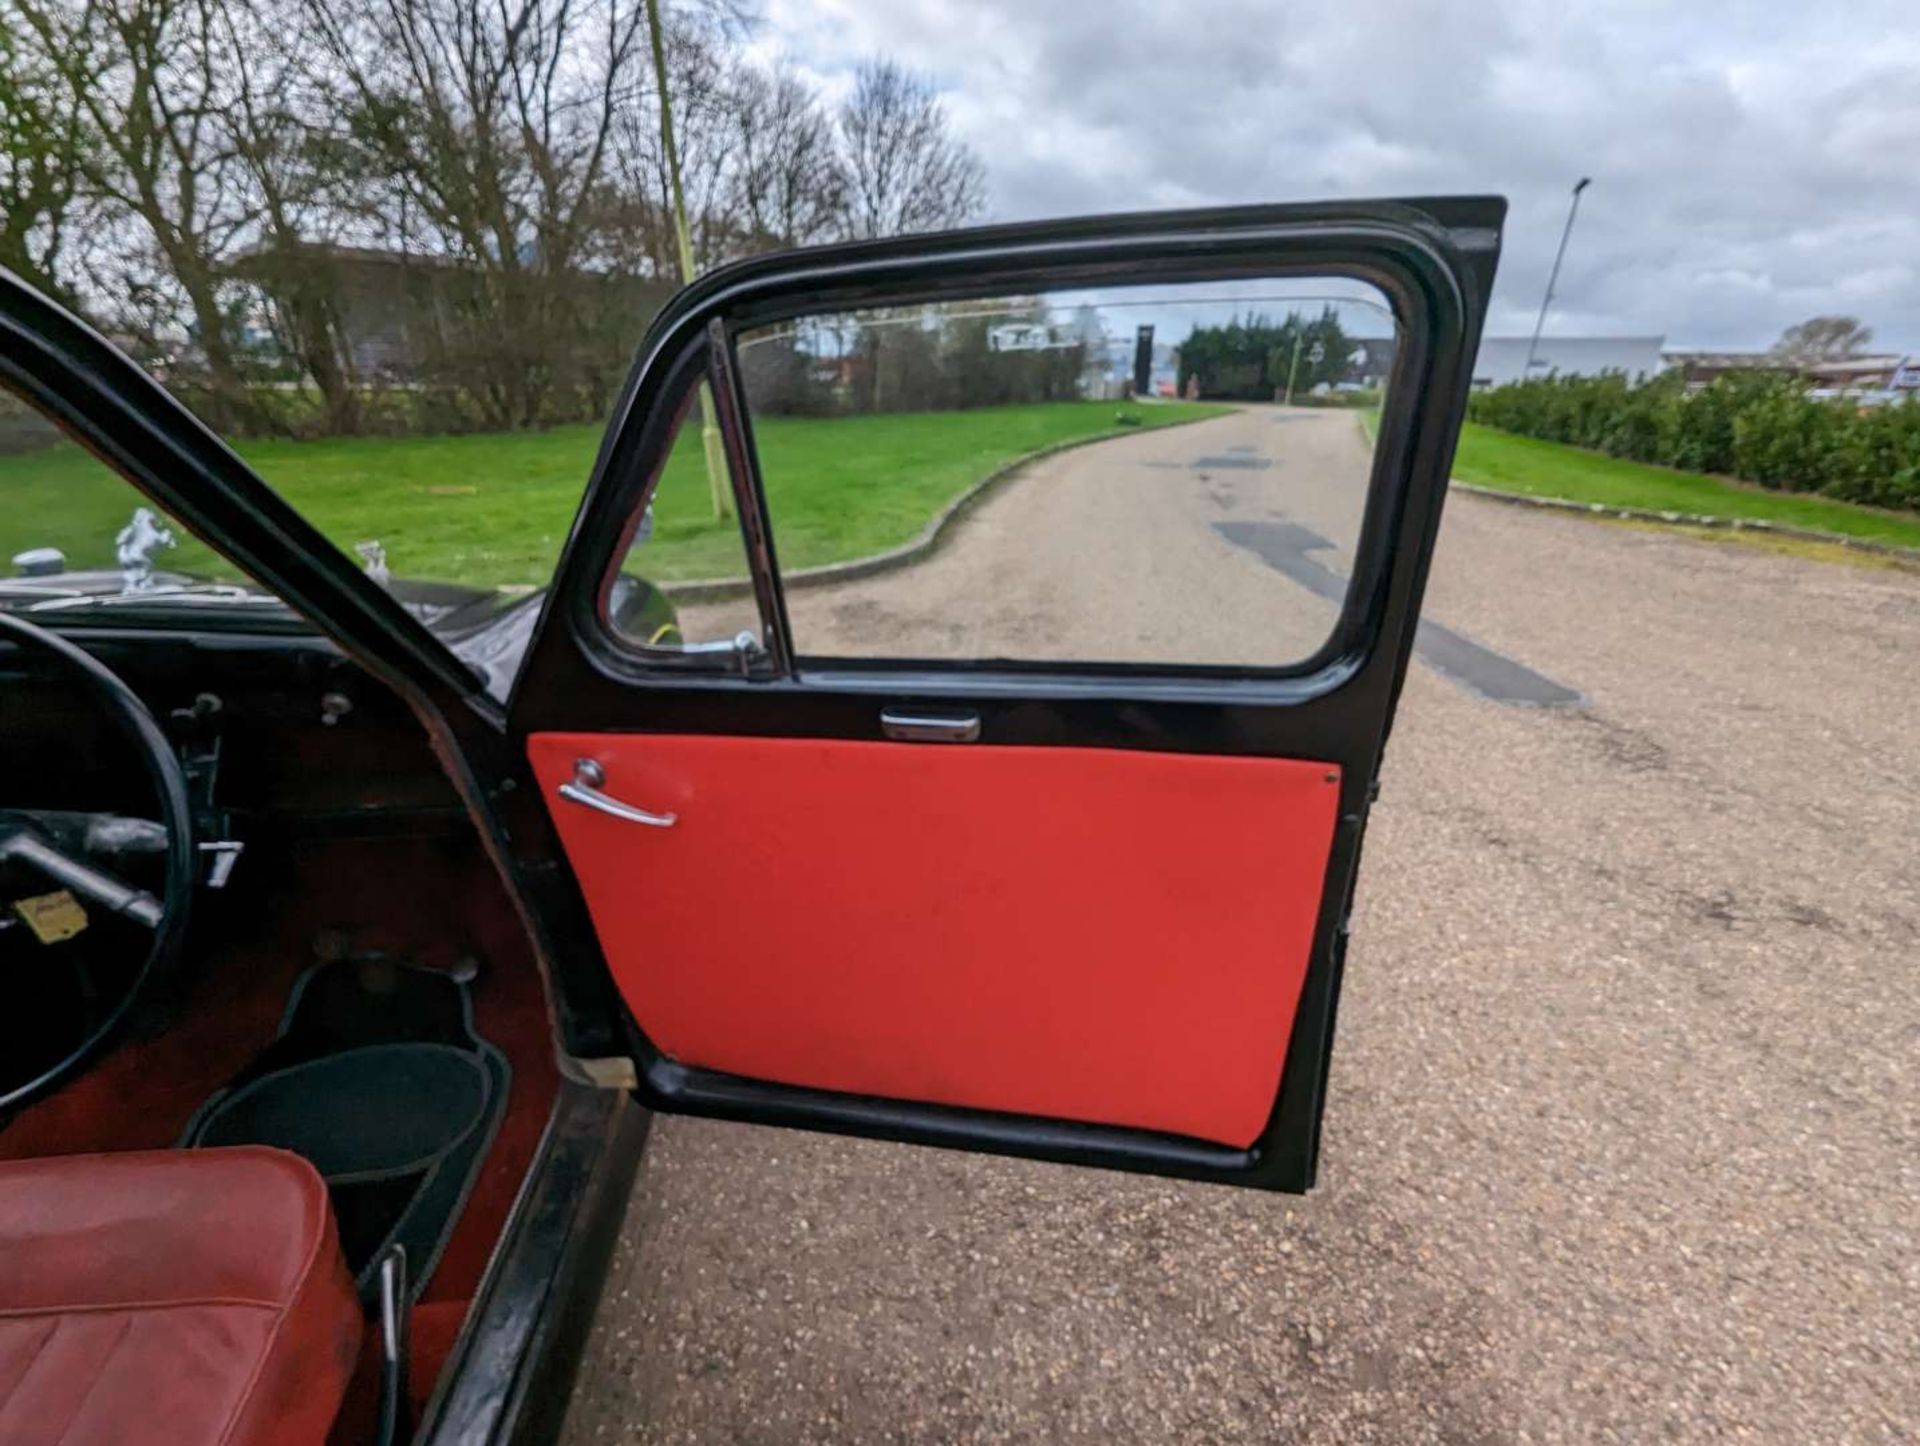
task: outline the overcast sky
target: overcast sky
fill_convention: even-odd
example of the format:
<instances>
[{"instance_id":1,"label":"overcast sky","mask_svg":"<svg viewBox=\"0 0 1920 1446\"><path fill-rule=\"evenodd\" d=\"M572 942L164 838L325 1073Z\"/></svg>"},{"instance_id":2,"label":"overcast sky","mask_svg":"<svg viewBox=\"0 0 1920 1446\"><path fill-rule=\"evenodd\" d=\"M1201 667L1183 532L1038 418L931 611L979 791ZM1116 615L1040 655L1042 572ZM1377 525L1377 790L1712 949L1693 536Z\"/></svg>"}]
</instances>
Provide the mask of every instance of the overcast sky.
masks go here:
<instances>
[{"instance_id":1,"label":"overcast sky","mask_svg":"<svg viewBox=\"0 0 1920 1446\"><path fill-rule=\"evenodd\" d=\"M861 55L881 51L934 75L959 130L987 162L991 219L1014 220L1102 211L1329 197L1498 192L1512 203L1490 332L1529 332L1575 179L1592 175L1548 325L1558 334L1665 334L1670 345L1765 346L1788 324L1825 311L1859 315L1891 349L1920 349L1920 9L1909 3L1715 5L1674 0L1470 0L1342 0L1330 5L1231 0L762 0L755 47L790 58L834 96Z\"/></svg>"}]
</instances>

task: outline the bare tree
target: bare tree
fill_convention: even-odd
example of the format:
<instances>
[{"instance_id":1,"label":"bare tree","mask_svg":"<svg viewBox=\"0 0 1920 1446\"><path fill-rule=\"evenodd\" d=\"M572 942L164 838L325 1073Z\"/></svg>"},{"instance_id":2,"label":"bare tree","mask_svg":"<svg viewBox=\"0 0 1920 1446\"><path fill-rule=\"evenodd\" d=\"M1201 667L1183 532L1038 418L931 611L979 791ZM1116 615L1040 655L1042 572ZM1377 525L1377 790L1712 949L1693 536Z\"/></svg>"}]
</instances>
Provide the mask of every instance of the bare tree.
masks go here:
<instances>
[{"instance_id":1,"label":"bare tree","mask_svg":"<svg viewBox=\"0 0 1920 1446\"><path fill-rule=\"evenodd\" d=\"M322 429L330 434L356 431L361 419L360 393L340 310L341 280L331 251L344 226L343 208L349 197L341 178L340 149L322 119L313 53L294 0L208 0L217 59L227 78L228 97L219 122L247 189L247 210L256 218L257 240L234 269L263 293L279 340L322 396Z\"/></svg>"},{"instance_id":2,"label":"bare tree","mask_svg":"<svg viewBox=\"0 0 1920 1446\"><path fill-rule=\"evenodd\" d=\"M736 41L747 20L736 0L184 0L0 0L0 261L178 362L202 365L211 421L233 429L268 429L282 410L249 384L290 359L321 396L320 429L351 432L364 423L366 333L428 386L413 393L441 425L525 426L592 413L607 405L647 319L669 288L733 256L840 236L874 236L954 225L981 208L982 172L924 78L884 60L864 65L848 104L831 114L795 72L750 61ZM251 321L269 321L279 349L256 352Z\"/></svg>"},{"instance_id":3,"label":"bare tree","mask_svg":"<svg viewBox=\"0 0 1920 1446\"><path fill-rule=\"evenodd\" d=\"M622 243L647 274L684 284L736 252L739 223L732 206L731 181L735 95L725 33L700 12L667 11L661 36L662 62L670 104L664 129L656 84L630 94L621 114L616 178L625 209L619 223ZM686 216L691 274L683 274L675 230L675 160Z\"/></svg>"},{"instance_id":4,"label":"bare tree","mask_svg":"<svg viewBox=\"0 0 1920 1446\"><path fill-rule=\"evenodd\" d=\"M951 134L948 119L934 87L926 78L883 58L864 62L857 74L853 92L839 113L838 126L844 153L846 191L840 229L852 239L945 229L978 214L984 204L984 170L976 154Z\"/></svg>"},{"instance_id":5,"label":"bare tree","mask_svg":"<svg viewBox=\"0 0 1920 1446\"><path fill-rule=\"evenodd\" d=\"M201 0L8 0L12 16L56 68L98 142L86 155L86 182L103 200L137 219L185 304L220 424L261 425L262 417L244 385L234 343L233 321L223 302L223 260L250 222L238 193L236 168L217 120L225 102L208 7Z\"/></svg>"},{"instance_id":6,"label":"bare tree","mask_svg":"<svg viewBox=\"0 0 1920 1446\"><path fill-rule=\"evenodd\" d=\"M1863 354L1872 340L1872 331L1853 316L1817 316L1787 328L1773 347L1773 351L1784 358L1803 363L1845 359Z\"/></svg>"},{"instance_id":7,"label":"bare tree","mask_svg":"<svg viewBox=\"0 0 1920 1446\"><path fill-rule=\"evenodd\" d=\"M811 89L793 72L782 67L769 73L747 67L735 82L732 97L732 207L748 248L756 250L803 245L823 240L833 233L846 208L846 182L831 121Z\"/></svg>"},{"instance_id":8,"label":"bare tree","mask_svg":"<svg viewBox=\"0 0 1920 1446\"><path fill-rule=\"evenodd\" d=\"M324 0L305 0L307 15L335 80L348 150L357 159L365 224L402 251L452 267L437 277L442 369L471 387L489 425L522 427L542 420L554 386L570 379L567 343L607 301L582 270L593 250L595 225L618 115L636 86L644 48L642 7L633 0L381 0L353 11Z\"/></svg>"},{"instance_id":9,"label":"bare tree","mask_svg":"<svg viewBox=\"0 0 1920 1446\"><path fill-rule=\"evenodd\" d=\"M71 223L82 200L86 167L96 143L80 97L59 66L40 47L37 37L16 12L12 0L0 0L0 263L69 305L78 300L64 275L63 258Z\"/></svg>"}]
</instances>

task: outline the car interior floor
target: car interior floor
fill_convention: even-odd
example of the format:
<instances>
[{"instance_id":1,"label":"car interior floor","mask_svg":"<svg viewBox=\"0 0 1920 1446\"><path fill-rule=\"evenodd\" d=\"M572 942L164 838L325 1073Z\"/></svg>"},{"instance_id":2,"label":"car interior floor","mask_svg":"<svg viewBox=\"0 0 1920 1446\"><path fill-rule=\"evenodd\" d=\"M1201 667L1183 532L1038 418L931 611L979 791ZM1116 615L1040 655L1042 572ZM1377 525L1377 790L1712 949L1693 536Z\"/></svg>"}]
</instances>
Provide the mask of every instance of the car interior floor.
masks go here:
<instances>
[{"instance_id":1,"label":"car interior floor","mask_svg":"<svg viewBox=\"0 0 1920 1446\"><path fill-rule=\"evenodd\" d=\"M343 1109L341 1069L348 1092L441 1087L453 1114L479 1107L480 1126L450 1131L466 1143L407 1257L430 1271L411 1311L409 1383L416 1418L451 1350L535 1153L558 1087L542 983L518 917L472 832L450 827L447 832L254 839L224 892L202 895L185 959L169 990L91 1070L0 1124L0 1160L238 1142L290 1144L309 1157L356 1148L403 1157L419 1143L400 1136L426 1128L420 1109ZM379 1335L370 1328L335 1431L336 1441L369 1439L379 1390ZM385 1226L378 1193L355 1200L334 1183L336 1215L353 1267L352 1233L378 1240ZM353 1132L385 1128L387 1138L353 1139Z\"/></svg>"}]
</instances>

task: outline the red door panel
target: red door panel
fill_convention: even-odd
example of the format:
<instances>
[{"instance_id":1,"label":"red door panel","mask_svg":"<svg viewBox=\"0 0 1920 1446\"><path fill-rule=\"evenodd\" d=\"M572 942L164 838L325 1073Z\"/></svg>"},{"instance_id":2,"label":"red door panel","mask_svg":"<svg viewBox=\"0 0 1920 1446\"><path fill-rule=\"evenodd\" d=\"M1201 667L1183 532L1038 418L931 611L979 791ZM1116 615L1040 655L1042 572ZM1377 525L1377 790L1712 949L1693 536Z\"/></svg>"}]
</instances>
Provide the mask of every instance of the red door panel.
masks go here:
<instances>
[{"instance_id":1,"label":"red door panel","mask_svg":"<svg viewBox=\"0 0 1920 1446\"><path fill-rule=\"evenodd\" d=\"M619 987L648 1039L676 1061L775 1083L1162 1131L1243 1148L1257 1139L1271 1111L1309 953L1336 816L1340 771L1328 763L1083 749L558 732L530 735L528 752ZM637 826L555 797L581 757L603 766L606 793L636 807L679 815L674 828Z\"/></svg>"}]
</instances>

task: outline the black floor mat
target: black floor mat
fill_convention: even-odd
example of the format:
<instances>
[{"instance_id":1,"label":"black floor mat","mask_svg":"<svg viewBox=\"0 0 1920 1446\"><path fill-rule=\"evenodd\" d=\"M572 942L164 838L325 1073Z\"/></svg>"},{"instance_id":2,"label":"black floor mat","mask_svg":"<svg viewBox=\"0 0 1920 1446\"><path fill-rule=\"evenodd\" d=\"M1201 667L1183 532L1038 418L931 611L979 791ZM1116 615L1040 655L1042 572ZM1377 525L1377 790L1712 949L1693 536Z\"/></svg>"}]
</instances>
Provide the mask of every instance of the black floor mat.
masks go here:
<instances>
[{"instance_id":1,"label":"black floor mat","mask_svg":"<svg viewBox=\"0 0 1920 1446\"><path fill-rule=\"evenodd\" d=\"M506 1103L511 1071L504 1054L473 1031L471 1003L465 984L449 974L387 959L352 959L318 965L296 983L276 1039L236 1078L197 1111L181 1143L187 1147L250 1144L276 1145L308 1157L327 1181L346 1259L365 1289L377 1257L391 1241L405 1246L411 1297L416 1299L430 1278L499 1125Z\"/></svg>"}]
</instances>

